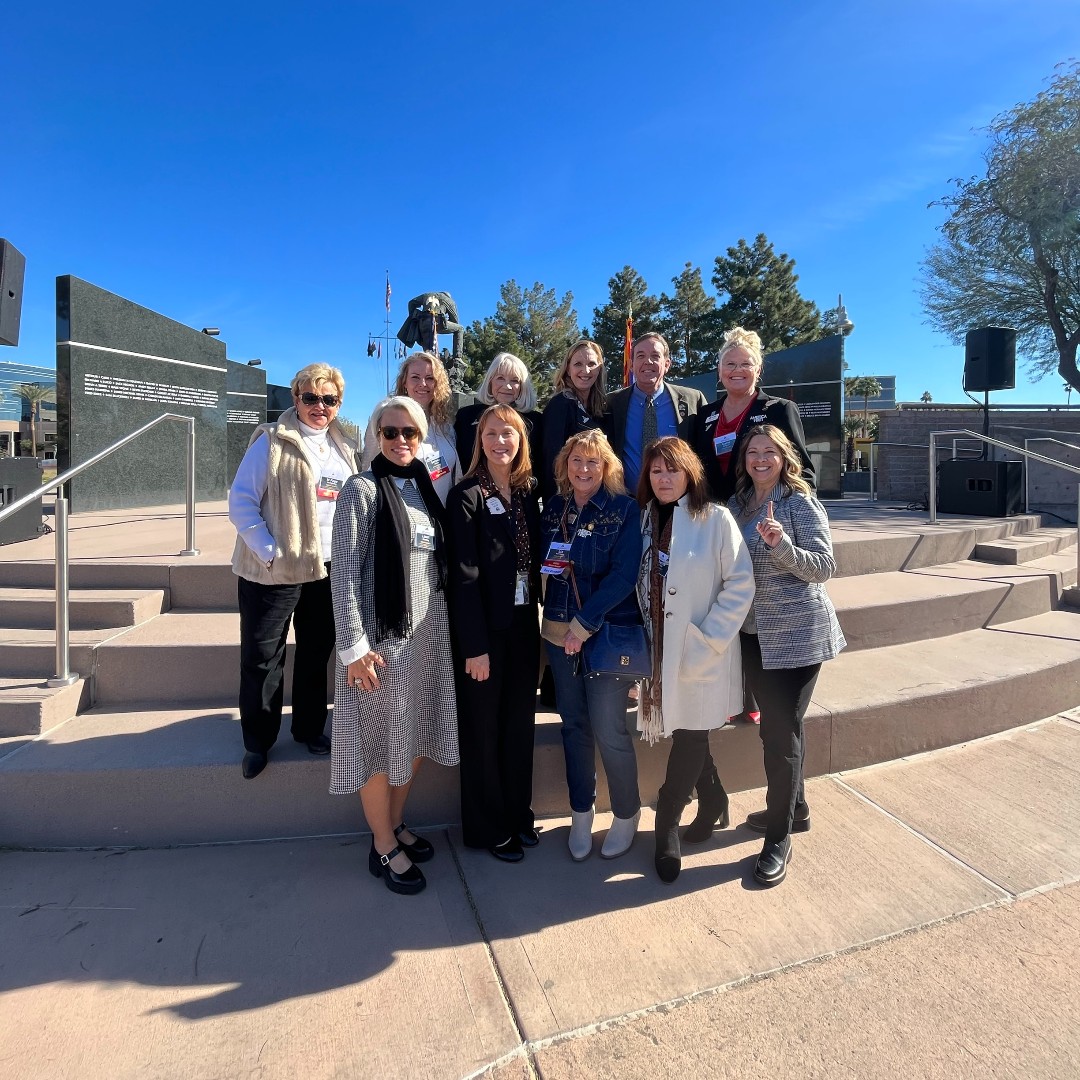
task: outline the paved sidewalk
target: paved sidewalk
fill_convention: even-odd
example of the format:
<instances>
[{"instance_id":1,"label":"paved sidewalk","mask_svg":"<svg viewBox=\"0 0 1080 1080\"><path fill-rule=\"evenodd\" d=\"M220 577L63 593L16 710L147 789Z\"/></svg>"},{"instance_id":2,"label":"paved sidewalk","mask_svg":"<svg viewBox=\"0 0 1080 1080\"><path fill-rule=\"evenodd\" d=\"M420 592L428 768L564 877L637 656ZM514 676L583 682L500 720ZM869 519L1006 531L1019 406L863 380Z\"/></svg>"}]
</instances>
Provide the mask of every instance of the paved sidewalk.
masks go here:
<instances>
[{"instance_id":1,"label":"paved sidewalk","mask_svg":"<svg viewBox=\"0 0 1080 1080\"><path fill-rule=\"evenodd\" d=\"M652 871L651 817L646 813L635 849L621 860L572 863L565 850L566 821L546 821L542 845L516 867L463 848L456 828L432 835L439 853L426 867L430 888L418 898L396 898L366 873L367 838L349 837L166 850L0 853L0 1074L7 1080L66 1078L343 1077L579 1077L1076 1077L1080 1058L1080 999L1075 976L1080 949L1080 711L974 743L810 782L813 830L798 837L788 880L776 889L759 890L750 875L761 837L736 826L688 856L677 884L664 887ZM760 791L733 798L734 823L760 804Z\"/></svg>"}]
</instances>

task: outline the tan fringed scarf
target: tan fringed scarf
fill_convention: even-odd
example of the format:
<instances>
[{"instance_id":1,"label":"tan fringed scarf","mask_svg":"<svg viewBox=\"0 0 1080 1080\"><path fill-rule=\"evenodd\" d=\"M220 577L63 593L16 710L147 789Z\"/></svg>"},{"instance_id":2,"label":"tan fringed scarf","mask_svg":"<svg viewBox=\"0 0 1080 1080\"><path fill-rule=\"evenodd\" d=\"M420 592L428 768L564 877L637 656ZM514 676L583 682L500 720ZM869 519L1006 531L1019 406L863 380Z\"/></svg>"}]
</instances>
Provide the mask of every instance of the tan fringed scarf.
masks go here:
<instances>
[{"instance_id":1,"label":"tan fringed scarf","mask_svg":"<svg viewBox=\"0 0 1080 1080\"><path fill-rule=\"evenodd\" d=\"M663 736L662 705L662 675L664 636L664 590L666 579L659 555L669 556L674 512L669 515L663 529L659 524L659 507L654 499L650 504L649 593L649 624L651 641L652 677L641 684L641 735L652 746Z\"/></svg>"}]
</instances>

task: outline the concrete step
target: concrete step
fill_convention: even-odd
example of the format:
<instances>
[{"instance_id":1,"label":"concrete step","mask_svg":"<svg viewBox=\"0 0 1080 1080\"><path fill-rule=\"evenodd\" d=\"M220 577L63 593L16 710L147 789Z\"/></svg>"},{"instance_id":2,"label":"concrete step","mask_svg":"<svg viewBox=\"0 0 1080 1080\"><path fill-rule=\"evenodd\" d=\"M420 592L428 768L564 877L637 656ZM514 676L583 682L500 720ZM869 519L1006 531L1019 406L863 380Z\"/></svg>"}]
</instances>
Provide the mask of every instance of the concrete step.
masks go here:
<instances>
[{"instance_id":1,"label":"concrete step","mask_svg":"<svg viewBox=\"0 0 1080 1080\"><path fill-rule=\"evenodd\" d=\"M976 545L974 552L975 559L996 563L1015 565L1029 562L1072 548L1075 557L1077 531L1075 527L1048 528L1044 527L1028 533L981 542Z\"/></svg>"},{"instance_id":2,"label":"concrete step","mask_svg":"<svg viewBox=\"0 0 1080 1080\"><path fill-rule=\"evenodd\" d=\"M45 680L55 675L55 631L51 629L33 628L0 629L0 676ZM70 667L84 676L92 674L95 649L102 643L124 632L112 627L86 630L73 629L70 633Z\"/></svg>"},{"instance_id":3,"label":"concrete step","mask_svg":"<svg viewBox=\"0 0 1080 1080\"><path fill-rule=\"evenodd\" d=\"M827 585L851 652L949 635L1048 612L1058 605L1063 590L1076 581L1076 562L1067 554L1059 554L1011 568L970 560L904 572L885 572L866 577L833 578Z\"/></svg>"},{"instance_id":4,"label":"concrete step","mask_svg":"<svg viewBox=\"0 0 1080 1080\"><path fill-rule=\"evenodd\" d=\"M163 710L150 701L124 708L95 708L41 738L0 753L0 845L31 847L163 846L356 832L364 827L359 798L329 796L329 759L315 757L289 739L287 715L267 769L255 781L244 781L238 768L243 752L237 711L193 704ZM533 808L539 818L569 814L559 719L555 713L537 712ZM732 791L760 787L764 780L757 727L740 724L712 734L713 751L725 783ZM425 826L459 821L458 770L428 763L410 798L409 821ZM639 782L643 797L653 800L665 774L668 742L651 747L638 740ZM597 809L610 809L602 768L598 770Z\"/></svg>"},{"instance_id":5,"label":"concrete step","mask_svg":"<svg viewBox=\"0 0 1080 1080\"><path fill-rule=\"evenodd\" d=\"M93 561L71 561L69 568L69 582L72 589L166 590L170 609L236 611L236 578L224 555L207 554L197 557L155 561L139 560L123 561L114 559ZM51 559L23 562L0 561L0 588L53 588L55 581L55 563Z\"/></svg>"},{"instance_id":6,"label":"concrete step","mask_svg":"<svg viewBox=\"0 0 1080 1080\"><path fill-rule=\"evenodd\" d=\"M166 590L124 590L114 589L80 590L72 589L69 594L69 625L71 629L97 629L131 627L162 613L166 605ZM55 590L51 588L22 588L0 587L0 626L11 628L55 628Z\"/></svg>"},{"instance_id":7,"label":"concrete step","mask_svg":"<svg viewBox=\"0 0 1080 1080\"><path fill-rule=\"evenodd\" d=\"M845 652L823 666L808 717L808 774L846 770L946 746L1022 725L1075 706L1080 699L1080 612L1065 609L931 640L909 642L866 651Z\"/></svg>"},{"instance_id":8,"label":"concrete step","mask_svg":"<svg viewBox=\"0 0 1080 1080\"><path fill-rule=\"evenodd\" d=\"M29 735L37 735L75 716L77 712L88 707L90 703L90 685L88 679L80 679L70 686L51 688L43 681L6 677L0 677L0 739Z\"/></svg>"}]
</instances>

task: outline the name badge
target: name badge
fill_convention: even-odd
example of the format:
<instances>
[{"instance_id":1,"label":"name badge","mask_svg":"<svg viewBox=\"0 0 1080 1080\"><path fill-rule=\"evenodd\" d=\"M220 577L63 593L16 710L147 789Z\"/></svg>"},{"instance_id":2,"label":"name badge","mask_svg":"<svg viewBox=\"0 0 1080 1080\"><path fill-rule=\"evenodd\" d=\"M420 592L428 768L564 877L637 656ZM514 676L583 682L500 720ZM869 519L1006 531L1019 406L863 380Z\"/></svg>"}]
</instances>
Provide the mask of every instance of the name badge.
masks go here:
<instances>
[{"instance_id":1,"label":"name badge","mask_svg":"<svg viewBox=\"0 0 1080 1080\"><path fill-rule=\"evenodd\" d=\"M336 500L343 486L343 481L337 478L333 477L322 476L318 482L316 491L318 499L329 500Z\"/></svg>"},{"instance_id":2,"label":"name badge","mask_svg":"<svg viewBox=\"0 0 1080 1080\"><path fill-rule=\"evenodd\" d=\"M541 573L548 575L559 575L565 572L570 566L570 558L571 542L552 541L541 567Z\"/></svg>"},{"instance_id":3,"label":"name badge","mask_svg":"<svg viewBox=\"0 0 1080 1080\"><path fill-rule=\"evenodd\" d=\"M515 596L515 606L523 606L529 604L529 589L527 576L519 572L516 577Z\"/></svg>"},{"instance_id":4,"label":"name badge","mask_svg":"<svg viewBox=\"0 0 1080 1080\"><path fill-rule=\"evenodd\" d=\"M714 445L714 453L718 457L732 452L736 439L738 433L732 432L727 434L714 437L713 441Z\"/></svg>"},{"instance_id":5,"label":"name badge","mask_svg":"<svg viewBox=\"0 0 1080 1080\"><path fill-rule=\"evenodd\" d=\"M414 524L413 529L413 546L418 550L434 550L435 546L435 530L431 525Z\"/></svg>"},{"instance_id":6,"label":"name badge","mask_svg":"<svg viewBox=\"0 0 1080 1080\"><path fill-rule=\"evenodd\" d=\"M440 452L437 452L429 457L426 463L429 470L429 477L433 482L448 474L451 470Z\"/></svg>"},{"instance_id":7,"label":"name badge","mask_svg":"<svg viewBox=\"0 0 1080 1080\"><path fill-rule=\"evenodd\" d=\"M495 515L507 513L501 499L495 496L491 496L486 501L487 508L491 514Z\"/></svg>"}]
</instances>

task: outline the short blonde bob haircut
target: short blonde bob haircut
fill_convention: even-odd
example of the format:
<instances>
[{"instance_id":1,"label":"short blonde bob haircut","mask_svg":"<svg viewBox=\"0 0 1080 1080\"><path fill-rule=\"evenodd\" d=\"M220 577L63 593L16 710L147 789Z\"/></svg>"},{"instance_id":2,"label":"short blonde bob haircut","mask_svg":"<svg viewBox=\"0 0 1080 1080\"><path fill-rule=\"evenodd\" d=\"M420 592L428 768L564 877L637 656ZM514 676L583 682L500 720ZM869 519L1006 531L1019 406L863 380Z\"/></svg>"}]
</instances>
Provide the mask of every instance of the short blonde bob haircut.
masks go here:
<instances>
[{"instance_id":1,"label":"short blonde bob haircut","mask_svg":"<svg viewBox=\"0 0 1080 1080\"><path fill-rule=\"evenodd\" d=\"M383 414L392 409L399 409L405 411L409 416L413 424L420 432L420 438L417 442L423 442L427 435L428 429L428 423L426 415L422 407L414 400L405 395L396 395L387 398L378 403L371 415L369 422L369 429L374 430L377 435L381 428L381 422Z\"/></svg>"},{"instance_id":2,"label":"short blonde bob haircut","mask_svg":"<svg viewBox=\"0 0 1080 1080\"><path fill-rule=\"evenodd\" d=\"M418 352L406 357L399 368L394 393L399 396L408 396L408 376L411 365L418 362L425 362L430 365L435 381L435 390L431 406L430 417L437 428L444 429L450 426L451 391L448 377L444 365L440 359L427 352Z\"/></svg>"},{"instance_id":3,"label":"short blonde bob haircut","mask_svg":"<svg viewBox=\"0 0 1080 1080\"><path fill-rule=\"evenodd\" d=\"M784 495L794 491L807 495L813 495L813 489L802 476L802 465L799 455L789 437L777 425L765 424L752 427L747 432L741 446L736 464L736 484L735 497L744 512L754 493L754 484L746 468L747 450L752 439L757 436L764 436L775 445L780 452L783 463L778 483Z\"/></svg>"},{"instance_id":4,"label":"short blonde bob haircut","mask_svg":"<svg viewBox=\"0 0 1080 1080\"><path fill-rule=\"evenodd\" d=\"M294 398L306 391L314 392L315 388L322 382L329 382L335 387L338 397L343 399L345 386L345 381L341 371L324 363L313 363L299 370L294 376L291 382L291 391Z\"/></svg>"},{"instance_id":5,"label":"short blonde bob haircut","mask_svg":"<svg viewBox=\"0 0 1080 1080\"><path fill-rule=\"evenodd\" d=\"M724 357L729 351L738 348L745 350L750 356L755 365L755 388L759 385L764 363L764 357L761 339L755 331L747 330L741 327L735 327L724 333L724 342L717 355L717 363L718 375L722 366Z\"/></svg>"},{"instance_id":6,"label":"short blonde bob haircut","mask_svg":"<svg viewBox=\"0 0 1080 1080\"><path fill-rule=\"evenodd\" d=\"M518 449L511 463L510 484L512 490L521 489L527 490L534 484L528 436L524 421L518 411L511 406L495 405L486 409L478 421L472 459L466 477L474 475L482 461L486 460L483 449L482 438L486 426L497 424L506 424L513 428L519 437Z\"/></svg>"},{"instance_id":7,"label":"short blonde bob haircut","mask_svg":"<svg viewBox=\"0 0 1080 1080\"><path fill-rule=\"evenodd\" d=\"M650 479L651 468L658 459L662 459L671 470L683 471L687 476L686 509L692 518L703 515L710 501L710 495L701 460L689 444L675 436L665 436L649 443L644 452L636 495L639 504L643 509L655 498Z\"/></svg>"},{"instance_id":8,"label":"short blonde bob haircut","mask_svg":"<svg viewBox=\"0 0 1080 1080\"><path fill-rule=\"evenodd\" d=\"M568 459L575 452L600 458L603 468L602 485L610 495L627 495L624 480L624 470L621 462L613 450L605 434L599 429L589 429L570 436L560 450L555 460L554 471L557 490L561 495L570 496L572 489L568 474Z\"/></svg>"},{"instance_id":9,"label":"short blonde bob haircut","mask_svg":"<svg viewBox=\"0 0 1080 1080\"><path fill-rule=\"evenodd\" d=\"M528 368L520 358L508 352L500 352L493 359L477 392L477 400L486 405L498 404L491 393L491 382L499 372L506 374L511 373L521 382L521 390L512 405L521 412L529 412L535 410L537 403L537 397Z\"/></svg>"},{"instance_id":10,"label":"short blonde bob haircut","mask_svg":"<svg viewBox=\"0 0 1080 1080\"><path fill-rule=\"evenodd\" d=\"M585 407L587 412L597 420L606 413L606 367L604 354L600 345L591 339L581 338L571 345L556 371L553 382L555 391L573 393L576 397L576 390L569 373L569 368L575 354L582 349L591 353L599 360L600 368L596 380L590 388Z\"/></svg>"}]
</instances>

